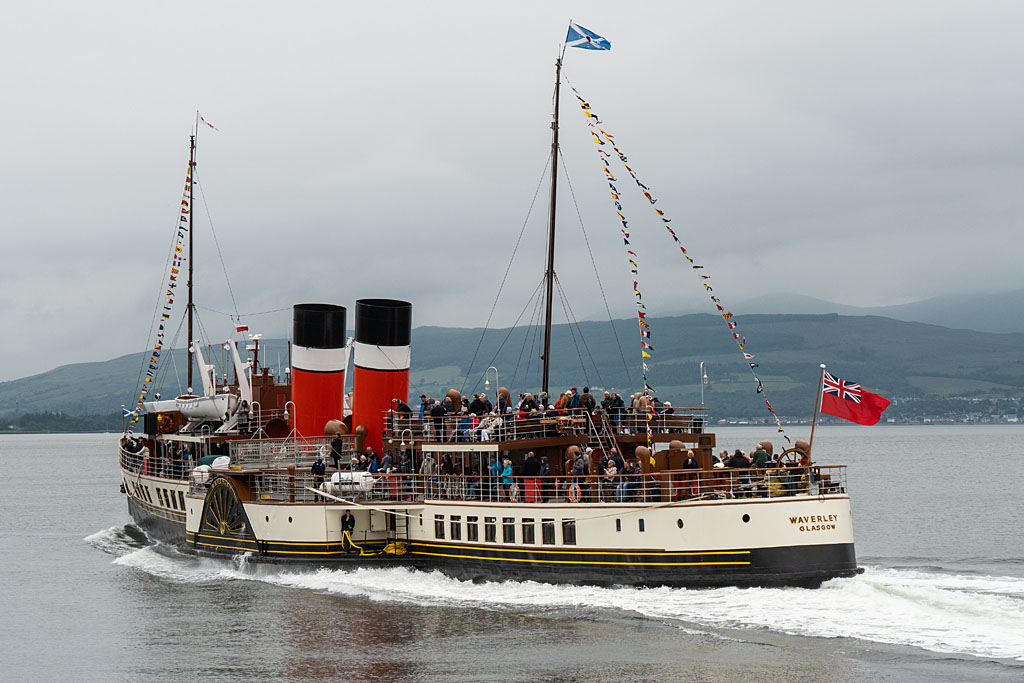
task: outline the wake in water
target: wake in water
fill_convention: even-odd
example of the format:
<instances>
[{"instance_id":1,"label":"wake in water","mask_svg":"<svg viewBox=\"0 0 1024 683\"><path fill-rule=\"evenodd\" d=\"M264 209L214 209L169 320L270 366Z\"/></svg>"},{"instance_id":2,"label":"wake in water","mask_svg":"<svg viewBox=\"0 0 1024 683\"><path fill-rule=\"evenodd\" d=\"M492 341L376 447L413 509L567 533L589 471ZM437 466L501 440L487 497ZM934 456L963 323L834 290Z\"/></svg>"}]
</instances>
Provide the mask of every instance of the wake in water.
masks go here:
<instances>
[{"instance_id":1,"label":"wake in water","mask_svg":"<svg viewBox=\"0 0 1024 683\"><path fill-rule=\"evenodd\" d=\"M123 526L115 526L95 533L83 539L88 544L108 554L119 556L131 551L145 547L153 543L145 533L133 524L127 524Z\"/></svg>"},{"instance_id":2,"label":"wake in water","mask_svg":"<svg viewBox=\"0 0 1024 683\"><path fill-rule=\"evenodd\" d=\"M941 573L921 570L868 567L862 576L830 581L817 590L778 588L744 589L605 588L518 582L476 584L451 579L438 572L421 572L404 568L302 571L264 565L203 559L160 545L139 546L126 528L115 527L89 537L87 541L100 549L118 555L113 564L137 569L170 581L193 583L243 580L402 604L528 611L532 613L582 612L593 616L594 610L615 610L669 622L685 628L763 629L800 636L853 638L887 644L913 646L936 652L1024 662L1024 578Z\"/></svg>"}]
</instances>

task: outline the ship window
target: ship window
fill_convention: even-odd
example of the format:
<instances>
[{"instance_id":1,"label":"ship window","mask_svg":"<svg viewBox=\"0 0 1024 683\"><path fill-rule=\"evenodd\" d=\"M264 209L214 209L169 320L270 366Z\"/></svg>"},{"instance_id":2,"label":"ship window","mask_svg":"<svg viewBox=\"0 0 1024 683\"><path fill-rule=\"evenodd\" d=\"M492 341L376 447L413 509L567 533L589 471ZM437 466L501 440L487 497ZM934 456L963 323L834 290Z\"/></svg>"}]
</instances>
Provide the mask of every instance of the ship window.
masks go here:
<instances>
[{"instance_id":1,"label":"ship window","mask_svg":"<svg viewBox=\"0 0 1024 683\"><path fill-rule=\"evenodd\" d=\"M496 542L496 517L485 517L485 542Z\"/></svg>"},{"instance_id":2,"label":"ship window","mask_svg":"<svg viewBox=\"0 0 1024 683\"><path fill-rule=\"evenodd\" d=\"M555 545L555 534L554 519L542 519L542 544Z\"/></svg>"},{"instance_id":3,"label":"ship window","mask_svg":"<svg viewBox=\"0 0 1024 683\"><path fill-rule=\"evenodd\" d=\"M522 542L525 544L535 544L535 520L531 518L524 518L522 521Z\"/></svg>"},{"instance_id":4,"label":"ship window","mask_svg":"<svg viewBox=\"0 0 1024 683\"><path fill-rule=\"evenodd\" d=\"M453 515L450 519L450 536L451 540L461 540L461 528L462 530L461 516Z\"/></svg>"},{"instance_id":5,"label":"ship window","mask_svg":"<svg viewBox=\"0 0 1024 683\"><path fill-rule=\"evenodd\" d=\"M617 519L615 520L616 530L617 532L621 532L621 519Z\"/></svg>"},{"instance_id":6,"label":"ship window","mask_svg":"<svg viewBox=\"0 0 1024 683\"><path fill-rule=\"evenodd\" d=\"M640 533L645 531L645 522L642 518L638 520L638 525Z\"/></svg>"},{"instance_id":7,"label":"ship window","mask_svg":"<svg viewBox=\"0 0 1024 683\"><path fill-rule=\"evenodd\" d=\"M147 501L152 505L153 501L152 495L150 489L148 485L147 485L143 488L145 488L145 497Z\"/></svg>"},{"instance_id":8,"label":"ship window","mask_svg":"<svg viewBox=\"0 0 1024 683\"><path fill-rule=\"evenodd\" d=\"M445 534L444 515L435 515L435 538L440 539L445 539Z\"/></svg>"},{"instance_id":9,"label":"ship window","mask_svg":"<svg viewBox=\"0 0 1024 683\"><path fill-rule=\"evenodd\" d=\"M180 508L183 512L185 509L185 504L183 491L178 490L178 495L180 504Z\"/></svg>"},{"instance_id":10,"label":"ship window","mask_svg":"<svg viewBox=\"0 0 1024 683\"><path fill-rule=\"evenodd\" d=\"M503 543L515 543L515 518L509 517L505 517L503 520Z\"/></svg>"},{"instance_id":11,"label":"ship window","mask_svg":"<svg viewBox=\"0 0 1024 683\"><path fill-rule=\"evenodd\" d=\"M162 489L158 488L156 489L159 502L162 507L169 507L165 502L163 496Z\"/></svg>"},{"instance_id":12,"label":"ship window","mask_svg":"<svg viewBox=\"0 0 1024 683\"><path fill-rule=\"evenodd\" d=\"M479 533L478 516L467 516L467 540L475 542L479 540Z\"/></svg>"},{"instance_id":13,"label":"ship window","mask_svg":"<svg viewBox=\"0 0 1024 683\"><path fill-rule=\"evenodd\" d=\"M575 520L562 520L562 534L563 544L568 545L576 545L576 524Z\"/></svg>"},{"instance_id":14,"label":"ship window","mask_svg":"<svg viewBox=\"0 0 1024 683\"><path fill-rule=\"evenodd\" d=\"M177 501L174 495L174 492L169 490L165 490L165 497L169 502L171 506L176 510L178 509Z\"/></svg>"}]
</instances>

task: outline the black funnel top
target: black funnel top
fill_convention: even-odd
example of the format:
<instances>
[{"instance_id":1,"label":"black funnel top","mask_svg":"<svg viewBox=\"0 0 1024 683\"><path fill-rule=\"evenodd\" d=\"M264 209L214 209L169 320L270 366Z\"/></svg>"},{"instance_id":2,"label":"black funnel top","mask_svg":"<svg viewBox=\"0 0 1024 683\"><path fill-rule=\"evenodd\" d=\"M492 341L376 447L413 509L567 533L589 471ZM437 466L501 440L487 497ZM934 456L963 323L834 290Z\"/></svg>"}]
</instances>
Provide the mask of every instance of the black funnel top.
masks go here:
<instances>
[{"instance_id":1,"label":"black funnel top","mask_svg":"<svg viewBox=\"0 0 1024 683\"><path fill-rule=\"evenodd\" d=\"M346 342L346 307L330 304L308 303L293 305L293 343L298 346L309 348L335 349L344 347Z\"/></svg>"},{"instance_id":2,"label":"black funnel top","mask_svg":"<svg viewBox=\"0 0 1024 683\"><path fill-rule=\"evenodd\" d=\"M388 346L409 346L411 340L412 304L408 302L388 299L362 299L356 301L355 316L355 341L371 345Z\"/></svg>"}]
</instances>

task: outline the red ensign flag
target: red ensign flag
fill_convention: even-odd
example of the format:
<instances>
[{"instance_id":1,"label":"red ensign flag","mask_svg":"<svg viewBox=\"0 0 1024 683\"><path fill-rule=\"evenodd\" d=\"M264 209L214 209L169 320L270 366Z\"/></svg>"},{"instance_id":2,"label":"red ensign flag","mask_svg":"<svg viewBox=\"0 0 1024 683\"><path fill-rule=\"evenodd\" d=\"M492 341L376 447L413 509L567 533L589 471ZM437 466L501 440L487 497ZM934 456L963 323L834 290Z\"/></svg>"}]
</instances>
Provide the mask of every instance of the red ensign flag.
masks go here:
<instances>
[{"instance_id":1,"label":"red ensign flag","mask_svg":"<svg viewBox=\"0 0 1024 683\"><path fill-rule=\"evenodd\" d=\"M879 395L865 391L859 385L834 377L826 371L823 378L821 412L848 420L858 424L867 425L877 424L883 411L890 405L890 401Z\"/></svg>"}]
</instances>

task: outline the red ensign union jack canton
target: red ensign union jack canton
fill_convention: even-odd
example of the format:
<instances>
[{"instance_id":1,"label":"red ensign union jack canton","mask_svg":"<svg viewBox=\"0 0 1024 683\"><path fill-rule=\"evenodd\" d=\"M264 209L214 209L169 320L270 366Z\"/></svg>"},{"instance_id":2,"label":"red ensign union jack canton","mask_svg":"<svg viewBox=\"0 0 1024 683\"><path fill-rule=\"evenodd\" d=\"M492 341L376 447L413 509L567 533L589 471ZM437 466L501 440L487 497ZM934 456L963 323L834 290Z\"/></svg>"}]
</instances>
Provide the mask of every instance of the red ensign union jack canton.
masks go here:
<instances>
[{"instance_id":1,"label":"red ensign union jack canton","mask_svg":"<svg viewBox=\"0 0 1024 683\"><path fill-rule=\"evenodd\" d=\"M834 378L829 372L824 372L823 390L825 394L830 394L839 398L857 403L861 403L861 385Z\"/></svg>"}]
</instances>

